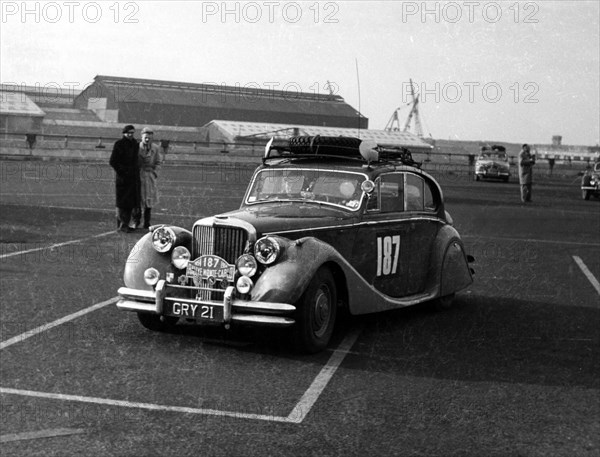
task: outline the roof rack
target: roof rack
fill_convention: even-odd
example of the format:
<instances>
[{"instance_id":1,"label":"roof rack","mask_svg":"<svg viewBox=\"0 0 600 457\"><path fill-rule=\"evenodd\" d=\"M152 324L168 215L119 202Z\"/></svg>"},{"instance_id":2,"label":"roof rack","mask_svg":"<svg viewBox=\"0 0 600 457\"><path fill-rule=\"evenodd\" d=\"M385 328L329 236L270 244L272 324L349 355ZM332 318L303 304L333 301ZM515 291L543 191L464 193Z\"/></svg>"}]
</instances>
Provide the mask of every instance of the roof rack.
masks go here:
<instances>
[{"instance_id":1,"label":"roof rack","mask_svg":"<svg viewBox=\"0 0 600 457\"><path fill-rule=\"evenodd\" d=\"M421 163L414 161L411 153L407 148L394 146L380 146L373 142L367 142L355 137L333 136L317 136L295 136L285 140L272 138L266 145L263 160L264 165L268 160L283 159L293 160L298 159L333 159L353 161L358 161L365 164L386 163L401 164L420 168Z\"/></svg>"}]
</instances>

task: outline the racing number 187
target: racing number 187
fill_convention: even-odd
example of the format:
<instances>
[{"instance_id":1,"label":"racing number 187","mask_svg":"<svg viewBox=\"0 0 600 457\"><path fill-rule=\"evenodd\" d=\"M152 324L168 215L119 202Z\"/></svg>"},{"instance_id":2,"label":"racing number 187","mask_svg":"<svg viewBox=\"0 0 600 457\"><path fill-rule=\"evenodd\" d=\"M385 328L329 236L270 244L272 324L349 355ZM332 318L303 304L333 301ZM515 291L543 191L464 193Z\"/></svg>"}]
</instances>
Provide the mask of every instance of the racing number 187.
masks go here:
<instances>
[{"instance_id":1,"label":"racing number 187","mask_svg":"<svg viewBox=\"0 0 600 457\"><path fill-rule=\"evenodd\" d=\"M377 237L377 276L396 274L400 250L400 235L395 235L393 236L389 236Z\"/></svg>"}]
</instances>

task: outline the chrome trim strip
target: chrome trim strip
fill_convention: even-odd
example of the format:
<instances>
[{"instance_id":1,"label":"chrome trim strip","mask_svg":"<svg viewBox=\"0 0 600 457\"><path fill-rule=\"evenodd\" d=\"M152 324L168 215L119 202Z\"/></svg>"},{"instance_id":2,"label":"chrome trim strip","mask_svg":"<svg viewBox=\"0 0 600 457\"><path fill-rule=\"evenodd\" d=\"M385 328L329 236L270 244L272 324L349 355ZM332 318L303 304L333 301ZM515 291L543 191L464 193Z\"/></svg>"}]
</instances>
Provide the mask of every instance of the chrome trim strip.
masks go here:
<instances>
[{"instance_id":1,"label":"chrome trim strip","mask_svg":"<svg viewBox=\"0 0 600 457\"><path fill-rule=\"evenodd\" d=\"M160 314L162 314L164 305L164 299L166 294L166 290L165 286L166 282L163 278L157 283L155 290L156 294L156 312Z\"/></svg>"},{"instance_id":2,"label":"chrome trim strip","mask_svg":"<svg viewBox=\"0 0 600 457\"><path fill-rule=\"evenodd\" d=\"M130 299L135 300L140 302L155 303L156 299L156 295L154 291L143 290L127 288L128 287L122 287L118 289L118 294L124 299Z\"/></svg>"},{"instance_id":3,"label":"chrome trim strip","mask_svg":"<svg viewBox=\"0 0 600 457\"><path fill-rule=\"evenodd\" d=\"M116 303L117 308L121 310L128 311L145 312L157 314L156 305L153 303L144 303L132 300L122 299Z\"/></svg>"},{"instance_id":4,"label":"chrome trim strip","mask_svg":"<svg viewBox=\"0 0 600 457\"><path fill-rule=\"evenodd\" d=\"M306 232L308 229L312 232L320 230L341 229L364 226L377 225L392 223L406 222L408 223L416 221L426 221L439 222L446 225L448 222L438 217L432 216L419 216L421 217L416 217L397 219L370 221L366 221L343 225L328 226L320 227L315 227L282 231L274 232L267 232L263 235L279 235L289 233Z\"/></svg>"},{"instance_id":5,"label":"chrome trim strip","mask_svg":"<svg viewBox=\"0 0 600 457\"><path fill-rule=\"evenodd\" d=\"M273 313L285 313L285 314L294 312L297 308L293 305L282 303L266 302L256 301L252 301L234 300L232 304L236 310L246 310L255 312L262 311Z\"/></svg>"},{"instance_id":6,"label":"chrome trim strip","mask_svg":"<svg viewBox=\"0 0 600 457\"><path fill-rule=\"evenodd\" d=\"M232 317L232 313L231 311L233 299L233 295L235 288L229 285L225 291L223 300L224 312L224 322L229 323Z\"/></svg>"},{"instance_id":7,"label":"chrome trim strip","mask_svg":"<svg viewBox=\"0 0 600 457\"><path fill-rule=\"evenodd\" d=\"M253 324L258 325L262 325L283 327L287 327L292 325L296 322L293 319L284 317L274 316L246 315L242 314L237 314L232 316L232 322Z\"/></svg>"}]
</instances>

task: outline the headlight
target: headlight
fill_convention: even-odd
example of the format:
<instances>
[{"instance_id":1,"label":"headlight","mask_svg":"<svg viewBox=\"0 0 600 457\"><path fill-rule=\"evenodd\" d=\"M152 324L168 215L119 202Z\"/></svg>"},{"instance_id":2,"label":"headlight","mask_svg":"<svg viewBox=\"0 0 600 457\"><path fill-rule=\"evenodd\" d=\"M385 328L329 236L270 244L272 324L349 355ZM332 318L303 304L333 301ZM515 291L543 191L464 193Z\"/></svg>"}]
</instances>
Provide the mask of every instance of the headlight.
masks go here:
<instances>
[{"instance_id":1,"label":"headlight","mask_svg":"<svg viewBox=\"0 0 600 457\"><path fill-rule=\"evenodd\" d=\"M162 253L167 252L171 249L176 239L175 234L171 228L162 226L155 230L152 234L152 244L155 250Z\"/></svg>"},{"instance_id":2,"label":"headlight","mask_svg":"<svg viewBox=\"0 0 600 457\"><path fill-rule=\"evenodd\" d=\"M145 270L144 275L144 280L147 284L152 286L156 284L159 280L160 279L160 275L159 271L155 268L152 268L152 267Z\"/></svg>"},{"instance_id":3,"label":"headlight","mask_svg":"<svg viewBox=\"0 0 600 457\"><path fill-rule=\"evenodd\" d=\"M237 259L236 263L236 267L240 274L244 276L253 277L257 270L257 263L254 257L248 254L244 254Z\"/></svg>"},{"instance_id":4,"label":"headlight","mask_svg":"<svg viewBox=\"0 0 600 457\"><path fill-rule=\"evenodd\" d=\"M185 269L187 266L191 257L191 255L189 251L186 247L182 246L178 246L174 248L171 257L171 259L174 266L179 269Z\"/></svg>"},{"instance_id":5,"label":"headlight","mask_svg":"<svg viewBox=\"0 0 600 457\"><path fill-rule=\"evenodd\" d=\"M253 282L249 277L245 276L241 276L237 281L236 285L237 291L241 294L245 294L249 293L252 289L254 284L253 283Z\"/></svg>"},{"instance_id":6,"label":"headlight","mask_svg":"<svg viewBox=\"0 0 600 457\"><path fill-rule=\"evenodd\" d=\"M267 236L258 240L255 244L254 250L256 258L261 264L269 265L275 262L278 256L280 251L280 247L277 241L273 238Z\"/></svg>"}]
</instances>

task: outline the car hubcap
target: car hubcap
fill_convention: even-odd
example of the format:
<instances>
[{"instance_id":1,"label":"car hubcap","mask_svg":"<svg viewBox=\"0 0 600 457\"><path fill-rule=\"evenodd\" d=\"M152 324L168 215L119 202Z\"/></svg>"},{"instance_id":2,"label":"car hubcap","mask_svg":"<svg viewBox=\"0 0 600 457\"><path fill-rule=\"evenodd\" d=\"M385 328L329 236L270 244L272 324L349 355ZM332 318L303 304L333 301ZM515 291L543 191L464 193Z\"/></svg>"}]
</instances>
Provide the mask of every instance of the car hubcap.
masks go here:
<instances>
[{"instance_id":1,"label":"car hubcap","mask_svg":"<svg viewBox=\"0 0 600 457\"><path fill-rule=\"evenodd\" d=\"M331 302L328 289L326 286L322 286L318 291L315 297L313 313L313 328L315 336L322 337L327 330L330 318Z\"/></svg>"}]
</instances>

